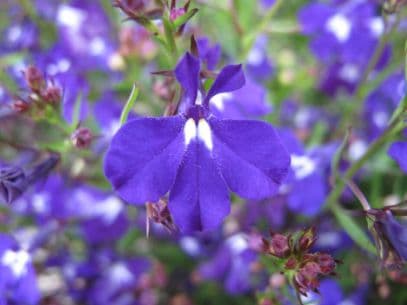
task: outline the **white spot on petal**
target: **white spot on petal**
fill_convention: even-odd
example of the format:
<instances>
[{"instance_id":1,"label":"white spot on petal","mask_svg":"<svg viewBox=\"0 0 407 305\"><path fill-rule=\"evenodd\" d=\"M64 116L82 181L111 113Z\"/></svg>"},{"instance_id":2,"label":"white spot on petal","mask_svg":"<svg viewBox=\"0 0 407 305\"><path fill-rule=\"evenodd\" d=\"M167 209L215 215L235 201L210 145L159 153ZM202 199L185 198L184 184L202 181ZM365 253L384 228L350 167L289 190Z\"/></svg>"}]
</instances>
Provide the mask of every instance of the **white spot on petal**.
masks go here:
<instances>
[{"instance_id":1,"label":"white spot on petal","mask_svg":"<svg viewBox=\"0 0 407 305\"><path fill-rule=\"evenodd\" d=\"M223 111L225 102L232 100L233 95L230 93L220 93L211 98L210 103L215 106L218 110Z\"/></svg>"},{"instance_id":2,"label":"white spot on petal","mask_svg":"<svg viewBox=\"0 0 407 305\"><path fill-rule=\"evenodd\" d=\"M19 278L27 272L27 265L30 261L31 260L30 256L27 252L23 250L17 251L7 250L3 255L1 261L2 264L10 268L12 272L15 277Z\"/></svg>"},{"instance_id":3,"label":"white spot on petal","mask_svg":"<svg viewBox=\"0 0 407 305\"><path fill-rule=\"evenodd\" d=\"M259 65L263 62L264 58L264 54L263 53L260 49L255 47L249 52L247 60L248 63L254 65L254 66Z\"/></svg>"},{"instance_id":4,"label":"white spot on petal","mask_svg":"<svg viewBox=\"0 0 407 305\"><path fill-rule=\"evenodd\" d=\"M89 46L90 52L93 55L101 55L105 52L106 48L106 45L104 41L101 37L97 37L93 39L92 39Z\"/></svg>"},{"instance_id":5,"label":"white spot on petal","mask_svg":"<svg viewBox=\"0 0 407 305\"><path fill-rule=\"evenodd\" d=\"M359 79L360 75L359 69L356 65L350 64L346 64L340 69L339 73L339 77L344 80L349 82L352 83L356 82Z\"/></svg>"},{"instance_id":6,"label":"white spot on petal","mask_svg":"<svg viewBox=\"0 0 407 305\"><path fill-rule=\"evenodd\" d=\"M374 124L378 127L386 127L388 123L389 119L389 115L386 112L382 111L378 111L373 114L373 120Z\"/></svg>"},{"instance_id":7,"label":"white spot on petal","mask_svg":"<svg viewBox=\"0 0 407 305\"><path fill-rule=\"evenodd\" d=\"M183 250L187 253L192 256L194 256L198 255L200 251L200 247L198 242L197 239L189 236L186 236L180 239L180 245Z\"/></svg>"},{"instance_id":8,"label":"white spot on petal","mask_svg":"<svg viewBox=\"0 0 407 305\"><path fill-rule=\"evenodd\" d=\"M376 18L372 18L369 22L369 27L372 33L375 37L379 37L383 34L384 30L384 23L382 18L380 17L374 17Z\"/></svg>"},{"instance_id":9,"label":"white spot on petal","mask_svg":"<svg viewBox=\"0 0 407 305\"><path fill-rule=\"evenodd\" d=\"M184 138L185 146L188 146L191 141L196 138L197 134L197 130L195 122L192 118L189 118L185 124L184 127Z\"/></svg>"},{"instance_id":10,"label":"white spot on petal","mask_svg":"<svg viewBox=\"0 0 407 305\"><path fill-rule=\"evenodd\" d=\"M227 239L227 241L226 242L230 249L231 249L232 253L236 255L242 252L247 249L248 249L248 242L244 235L245 234L236 234Z\"/></svg>"},{"instance_id":11,"label":"white spot on petal","mask_svg":"<svg viewBox=\"0 0 407 305\"><path fill-rule=\"evenodd\" d=\"M368 146L367 145L363 140L357 140L353 142L352 142L349 147L349 153L348 151L349 158L353 161L358 160L366 151Z\"/></svg>"},{"instance_id":12,"label":"white spot on petal","mask_svg":"<svg viewBox=\"0 0 407 305\"><path fill-rule=\"evenodd\" d=\"M19 39L20 39L23 33L21 27L19 26L13 25L15 26L10 27L8 32L7 35L9 41L11 42L15 42Z\"/></svg>"},{"instance_id":13,"label":"white spot on petal","mask_svg":"<svg viewBox=\"0 0 407 305\"><path fill-rule=\"evenodd\" d=\"M197 99L196 97L195 105L202 105L203 101L201 92L199 90L197 93Z\"/></svg>"},{"instance_id":14,"label":"white spot on petal","mask_svg":"<svg viewBox=\"0 0 407 305\"><path fill-rule=\"evenodd\" d=\"M310 158L306 156L301 156L293 154L292 156L291 154L291 166L294 172L297 179L302 179L308 176L314 172L316 167L315 162Z\"/></svg>"},{"instance_id":15,"label":"white spot on petal","mask_svg":"<svg viewBox=\"0 0 407 305\"><path fill-rule=\"evenodd\" d=\"M347 17L341 14L336 14L330 18L329 19L326 24L326 26L327 30L334 34L338 40L338 41L343 42L347 41L349 38L351 30L351 23Z\"/></svg>"},{"instance_id":16,"label":"white spot on petal","mask_svg":"<svg viewBox=\"0 0 407 305\"><path fill-rule=\"evenodd\" d=\"M200 119L198 125L198 139L202 141L205 145L207 148L207 149L211 151L213 148L212 133L209 125L206 120L202 119Z\"/></svg>"},{"instance_id":17,"label":"white spot on petal","mask_svg":"<svg viewBox=\"0 0 407 305\"><path fill-rule=\"evenodd\" d=\"M113 283L113 284L118 285L126 284L132 281L133 279L133 275L127 267L122 263L116 263L116 264L112 266L109 270L109 274Z\"/></svg>"},{"instance_id":18,"label":"white spot on petal","mask_svg":"<svg viewBox=\"0 0 407 305\"><path fill-rule=\"evenodd\" d=\"M57 21L62 25L67 26L74 29L78 29L81 27L83 20L84 22L85 17L84 13L80 10L66 5L61 5L57 13Z\"/></svg>"}]
</instances>

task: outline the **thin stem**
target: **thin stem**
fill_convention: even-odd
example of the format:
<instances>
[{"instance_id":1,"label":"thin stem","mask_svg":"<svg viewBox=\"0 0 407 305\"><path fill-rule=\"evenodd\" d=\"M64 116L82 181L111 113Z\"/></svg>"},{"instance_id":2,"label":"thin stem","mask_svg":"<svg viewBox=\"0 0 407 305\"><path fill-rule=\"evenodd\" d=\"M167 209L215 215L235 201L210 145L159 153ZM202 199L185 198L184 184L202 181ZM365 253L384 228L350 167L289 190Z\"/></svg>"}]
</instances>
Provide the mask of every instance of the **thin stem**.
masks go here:
<instances>
[{"instance_id":1,"label":"thin stem","mask_svg":"<svg viewBox=\"0 0 407 305\"><path fill-rule=\"evenodd\" d=\"M349 180L350 181L345 181L348 187L349 187L361 204L364 210L367 211L371 209L370 205L367 199L359 188L353 181Z\"/></svg>"},{"instance_id":2,"label":"thin stem","mask_svg":"<svg viewBox=\"0 0 407 305\"><path fill-rule=\"evenodd\" d=\"M366 83L371 72L375 67L379 61L388 42L393 33L396 31L401 20L401 14L397 14L396 16L396 20L395 21L389 29L387 33L382 35L378 44L362 76L361 79L356 96L360 96L362 91L361 89ZM387 24L387 19L385 19L385 29L386 29L388 22Z\"/></svg>"},{"instance_id":3,"label":"thin stem","mask_svg":"<svg viewBox=\"0 0 407 305\"><path fill-rule=\"evenodd\" d=\"M261 22L249 33L244 37L243 44L243 51L241 55L240 60L241 61L245 60L253 45L257 36L261 33L266 31L269 24L271 20L277 12L279 8L280 8L284 1L285 0L276 0L272 7L271 7L263 18Z\"/></svg>"},{"instance_id":4,"label":"thin stem","mask_svg":"<svg viewBox=\"0 0 407 305\"><path fill-rule=\"evenodd\" d=\"M363 156L356 161L345 173L343 176L343 179L337 181L336 187L332 190L327 199L327 206L330 207L336 204L339 198L346 186L346 182L352 179L357 172L365 163L368 160L391 138L405 127L402 121L402 112L399 116L385 131L380 137L373 142Z\"/></svg>"}]
</instances>

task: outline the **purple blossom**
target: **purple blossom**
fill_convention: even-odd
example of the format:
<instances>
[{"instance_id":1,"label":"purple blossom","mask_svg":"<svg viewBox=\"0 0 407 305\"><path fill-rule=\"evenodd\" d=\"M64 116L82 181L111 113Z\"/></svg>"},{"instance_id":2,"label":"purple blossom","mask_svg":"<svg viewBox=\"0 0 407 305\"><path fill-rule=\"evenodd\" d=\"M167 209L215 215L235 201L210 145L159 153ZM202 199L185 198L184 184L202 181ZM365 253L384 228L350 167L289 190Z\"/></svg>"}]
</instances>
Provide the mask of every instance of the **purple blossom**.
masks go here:
<instances>
[{"instance_id":1,"label":"purple blossom","mask_svg":"<svg viewBox=\"0 0 407 305\"><path fill-rule=\"evenodd\" d=\"M133 120L122 127L113 139L105 160L105 174L121 197L130 203L141 204L149 201L156 202L169 191L169 209L176 224L183 232L216 228L229 213L230 209L229 189L244 198L259 199L270 196L275 193L286 174L289 163L289 157L272 127L266 123L246 120L220 120L210 114L209 102L215 95L238 89L244 85L244 77L240 66L227 66L221 71L206 95L199 91L200 61L188 53L180 61L175 70L175 74L184 91L183 103L185 111L177 115L165 118L144 118Z\"/></svg>"},{"instance_id":2,"label":"purple blossom","mask_svg":"<svg viewBox=\"0 0 407 305\"><path fill-rule=\"evenodd\" d=\"M221 56L221 49L219 44L217 44L211 45L209 39L203 37L198 39L197 40L197 45L198 49L199 57L209 70L214 70L219 61Z\"/></svg>"},{"instance_id":3,"label":"purple blossom","mask_svg":"<svg viewBox=\"0 0 407 305\"><path fill-rule=\"evenodd\" d=\"M31 254L25 249L21 248L17 242L12 237L2 234L0 236L0 274L2 275L0 279L0 303L9 304L9 302L13 302L20 304L34 305L39 302L40 296L37 285L34 267L33 267Z\"/></svg>"},{"instance_id":4,"label":"purple blossom","mask_svg":"<svg viewBox=\"0 0 407 305\"><path fill-rule=\"evenodd\" d=\"M198 269L199 276L206 280L218 281L222 283L227 291L232 294L241 294L247 292L254 287L253 280L253 275L250 268L250 264L256 262L257 253L251 249L248 244L247 237L242 234L236 234L229 237L210 260L201 264Z\"/></svg>"}]
</instances>

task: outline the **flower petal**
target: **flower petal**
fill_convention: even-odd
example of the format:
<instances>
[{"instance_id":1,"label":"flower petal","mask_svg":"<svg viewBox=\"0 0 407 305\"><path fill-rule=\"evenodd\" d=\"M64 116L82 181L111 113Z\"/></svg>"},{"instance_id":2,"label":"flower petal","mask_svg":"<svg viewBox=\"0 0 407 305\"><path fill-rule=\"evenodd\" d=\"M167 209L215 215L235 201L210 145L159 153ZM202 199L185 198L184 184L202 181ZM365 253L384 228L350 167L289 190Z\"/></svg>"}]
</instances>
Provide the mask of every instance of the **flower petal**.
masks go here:
<instances>
[{"instance_id":1,"label":"flower petal","mask_svg":"<svg viewBox=\"0 0 407 305\"><path fill-rule=\"evenodd\" d=\"M189 145L183 161L179 169L175 183L170 193L169 208L175 222L182 232L187 232L212 229L216 228L230 212L230 204L228 190L226 185L213 158L211 157L210 152L202 141L194 140Z\"/></svg>"},{"instance_id":2,"label":"flower petal","mask_svg":"<svg viewBox=\"0 0 407 305\"><path fill-rule=\"evenodd\" d=\"M184 139L183 130L185 119L179 116L164 118L148 118L136 119L124 125L113 138L105 160L105 174L121 197L125 200L132 203L139 204L149 201L156 202L161 197L167 193L174 181L178 167L184 153L185 147L183 143Z\"/></svg>"},{"instance_id":3,"label":"flower petal","mask_svg":"<svg viewBox=\"0 0 407 305\"><path fill-rule=\"evenodd\" d=\"M397 162L401 169L405 172L407 172L407 142L394 142L390 147L388 151L389 156Z\"/></svg>"},{"instance_id":4,"label":"flower petal","mask_svg":"<svg viewBox=\"0 0 407 305\"><path fill-rule=\"evenodd\" d=\"M197 97L199 82L200 65L200 61L188 52L182 57L182 58L177 65L175 69L175 75L178 81L181 85L185 92L186 103L189 105L193 105Z\"/></svg>"},{"instance_id":5,"label":"flower petal","mask_svg":"<svg viewBox=\"0 0 407 305\"><path fill-rule=\"evenodd\" d=\"M261 199L269 196L275 193L288 171L290 163L290 157L273 128L271 125L259 121L219 120L212 118L210 124L213 132L214 146L214 154L216 155L222 175L230 189L242 197L249 199Z\"/></svg>"},{"instance_id":6,"label":"flower petal","mask_svg":"<svg viewBox=\"0 0 407 305\"><path fill-rule=\"evenodd\" d=\"M245 79L244 74L242 70L242 65L230 65L223 68L214 82L209 91L205 99L207 103L212 97L220 93L231 92L236 90L242 87L245 83Z\"/></svg>"}]
</instances>

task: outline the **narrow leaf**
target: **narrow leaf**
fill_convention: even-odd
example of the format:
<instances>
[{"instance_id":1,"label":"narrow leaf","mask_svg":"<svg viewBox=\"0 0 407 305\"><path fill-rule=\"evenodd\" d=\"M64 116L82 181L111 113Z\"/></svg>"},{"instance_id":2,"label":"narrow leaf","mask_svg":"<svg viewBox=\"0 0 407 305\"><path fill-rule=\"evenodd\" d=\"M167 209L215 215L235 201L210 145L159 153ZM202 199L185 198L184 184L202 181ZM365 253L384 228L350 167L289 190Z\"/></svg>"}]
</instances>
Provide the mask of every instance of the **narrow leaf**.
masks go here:
<instances>
[{"instance_id":1,"label":"narrow leaf","mask_svg":"<svg viewBox=\"0 0 407 305\"><path fill-rule=\"evenodd\" d=\"M127 121L128 115L132 108L138 96L139 92L139 88L134 84L130 95L122 111L120 119L120 124L122 125Z\"/></svg>"}]
</instances>

